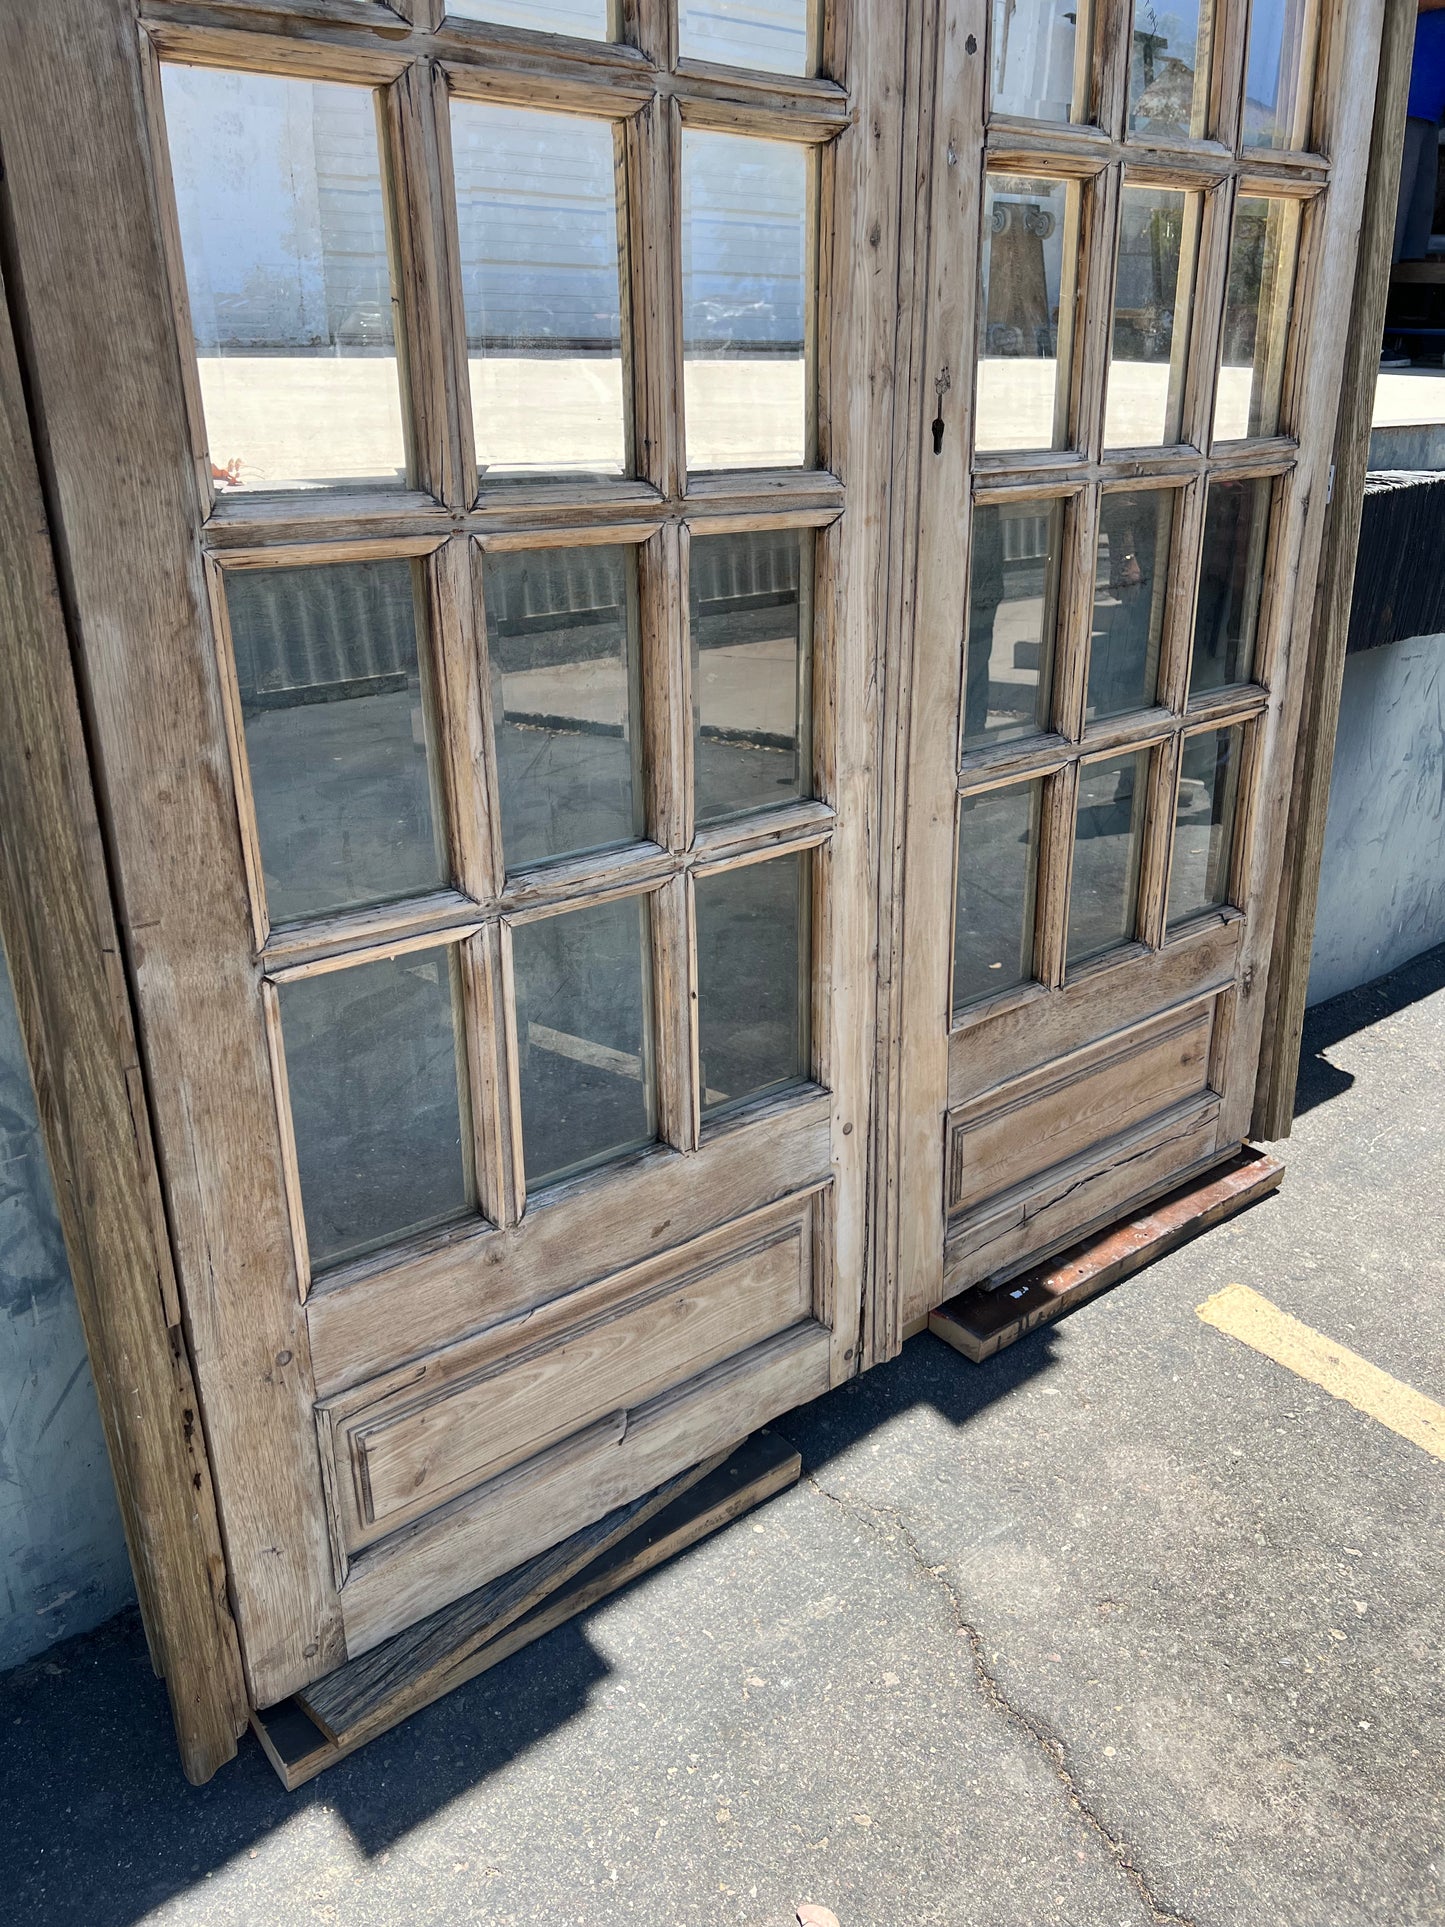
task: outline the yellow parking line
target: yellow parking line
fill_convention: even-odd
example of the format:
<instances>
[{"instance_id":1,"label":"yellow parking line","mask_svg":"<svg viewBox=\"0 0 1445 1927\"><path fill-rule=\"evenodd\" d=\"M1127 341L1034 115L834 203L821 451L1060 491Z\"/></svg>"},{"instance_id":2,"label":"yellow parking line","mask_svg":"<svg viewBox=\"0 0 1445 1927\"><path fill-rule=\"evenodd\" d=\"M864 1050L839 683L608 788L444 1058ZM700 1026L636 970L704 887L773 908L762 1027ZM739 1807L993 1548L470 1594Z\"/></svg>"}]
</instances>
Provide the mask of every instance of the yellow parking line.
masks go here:
<instances>
[{"instance_id":1,"label":"yellow parking line","mask_svg":"<svg viewBox=\"0 0 1445 1927\"><path fill-rule=\"evenodd\" d=\"M1345 1401L1440 1460L1445 1461L1445 1408L1356 1354L1289 1316L1255 1291L1236 1283L1229 1285L1196 1308L1202 1321L1254 1348L1339 1399Z\"/></svg>"}]
</instances>

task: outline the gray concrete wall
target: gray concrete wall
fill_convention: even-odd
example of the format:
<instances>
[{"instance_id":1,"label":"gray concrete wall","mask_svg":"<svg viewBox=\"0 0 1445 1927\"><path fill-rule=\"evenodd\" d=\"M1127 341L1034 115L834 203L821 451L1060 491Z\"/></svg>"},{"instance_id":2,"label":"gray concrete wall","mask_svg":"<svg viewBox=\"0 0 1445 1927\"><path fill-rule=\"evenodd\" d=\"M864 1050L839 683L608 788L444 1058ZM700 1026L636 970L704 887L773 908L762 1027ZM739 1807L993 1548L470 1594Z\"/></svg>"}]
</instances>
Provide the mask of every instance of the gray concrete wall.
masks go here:
<instances>
[{"instance_id":1,"label":"gray concrete wall","mask_svg":"<svg viewBox=\"0 0 1445 1927\"><path fill-rule=\"evenodd\" d=\"M8 971L0 951L0 1670L13 1666L64 1637L89 1629L117 1612L134 1594L92 1381L38 1126Z\"/></svg>"},{"instance_id":2,"label":"gray concrete wall","mask_svg":"<svg viewBox=\"0 0 1445 1927\"><path fill-rule=\"evenodd\" d=\"M1326 834L1308 999L1313 1005L1388 972L1445 939L1445 634L1401 641L1347 657Z\"/></svg>"}]
</instances>

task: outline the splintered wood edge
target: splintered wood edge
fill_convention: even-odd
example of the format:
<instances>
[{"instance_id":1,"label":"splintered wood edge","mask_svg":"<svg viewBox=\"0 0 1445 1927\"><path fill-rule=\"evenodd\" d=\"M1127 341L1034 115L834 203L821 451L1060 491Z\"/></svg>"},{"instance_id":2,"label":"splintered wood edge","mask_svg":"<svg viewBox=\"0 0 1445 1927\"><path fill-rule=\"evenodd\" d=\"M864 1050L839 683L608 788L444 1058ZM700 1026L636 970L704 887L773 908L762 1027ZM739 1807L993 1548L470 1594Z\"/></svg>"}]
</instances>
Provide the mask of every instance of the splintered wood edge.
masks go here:
<instances>
[{"instance_id":1,"label":"splintered wood edge","mask_svg":"<svg viewBox=\"0 0 1445 1927\"><path fill-rule=\"evenodd\" d=\"M766 1429L752 1436L690 1489L681 1493L582 1568L566 1577L557 1590L478 1647L469 1638L454 1669L432 1668L419 1687L399 1689L392 1702L340 1744L329 1740L295 1697L250 1715L250 1725L283 1786L291 1792L454 1689L510 1656L796 1483L801 1475L801 1454L779 1435ZM741 1483L733 1483L739 1470L751 1472Z\"/></svg>"},{"instance_id":2,"label":"splintered wood edge","mask_svg":"<svg viewBox=\"0 0 1445 1927\"><path fill-rule=\"evenodd\" d=\"M1021 1311L1017 1319L992 1328L982 1328L977 1313L998 1288L974 1285L928 1314L927 1329L974 1363L981 1363L1043 1324L1050 1323L1278 1189L1284 1174L1284 1163L1246 1145L1222 1166L1163 1195L1157 1203L1137 1210L1090 1238L1077 1242L1054 1258L1032 1266L1007 1283L1020 1295L1029 1290L1049 1294Z\"/></svg>"}]
</instances>

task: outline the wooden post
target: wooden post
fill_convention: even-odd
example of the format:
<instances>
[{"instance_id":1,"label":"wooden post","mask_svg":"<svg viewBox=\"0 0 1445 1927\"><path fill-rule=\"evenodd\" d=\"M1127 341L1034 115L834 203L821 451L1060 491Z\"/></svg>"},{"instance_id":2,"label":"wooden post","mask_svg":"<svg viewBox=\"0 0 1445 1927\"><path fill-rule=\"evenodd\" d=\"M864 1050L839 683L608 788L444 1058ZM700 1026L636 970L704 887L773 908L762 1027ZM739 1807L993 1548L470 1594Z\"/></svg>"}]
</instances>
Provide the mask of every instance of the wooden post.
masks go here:
<instances>
[{"instance_id":1,"label":"wooden post","mask_svg":"<svg viewBox=\"0 0 1445 1927\"><path fill-rule=\"evenodd\" d=\"M1252 1128L1255 1137L1276 1141L1291 1130L1348 631L1375 391L1388 290L1416 12L1405 0L1394 0L1386 9L1369 163L1354 286L1352 325L1346 353L1334 450L1333 493L1324 536L1319 592L1307 671L1305 710L1298 747Z\"/></svg>"},{"instance_id":2,"label":"wooden post","mask_svg":"<svg viewBox=\"0 0 1445 1927\"><path fill-rule=\"evenodd\" d=\"M4 285L0 282L0 732L0 934L9 964L130 1555L153 1661L167 1681L184 1771L200 1784L234 1754L247 1709L208 1461L183 1333L140 1069L42 488Z\"/></svg>"}]
</instances>

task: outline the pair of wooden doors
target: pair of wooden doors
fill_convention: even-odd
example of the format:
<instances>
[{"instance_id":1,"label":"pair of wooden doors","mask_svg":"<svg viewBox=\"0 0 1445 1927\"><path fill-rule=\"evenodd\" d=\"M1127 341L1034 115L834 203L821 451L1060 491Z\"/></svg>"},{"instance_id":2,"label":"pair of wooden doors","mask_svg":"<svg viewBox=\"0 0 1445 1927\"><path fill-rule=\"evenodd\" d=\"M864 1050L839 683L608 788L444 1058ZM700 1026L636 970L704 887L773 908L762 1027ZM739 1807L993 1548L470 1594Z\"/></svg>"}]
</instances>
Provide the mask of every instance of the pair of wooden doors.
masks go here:
<instances>
[{"instance_id":1,"label":"pair of wooden doors","mask_svg":"<svg viewBox=\"0 0 1445 1927\"><path fill-rule=\"evenodd\" d=\"M1345 76L1373 63L1378 18L1226 0L1165 30L1106 5L677 0L65 0L5 11L1 88L14 280L61 552L177 1272L251 1701L264 1706L894 1349L949 1289L1007 1271L1227 1152L1247 1130L1327 451L1326 414L1351 255Z\"/></svg>"}]
</instances>

